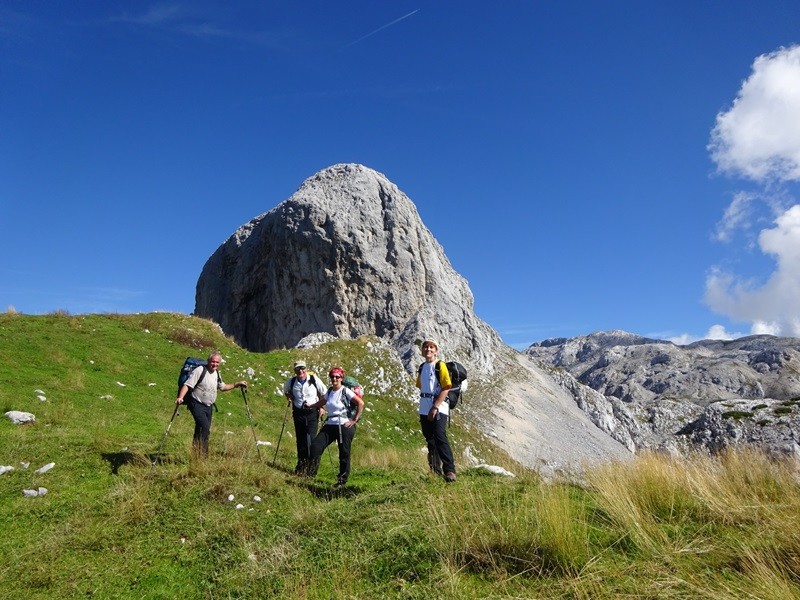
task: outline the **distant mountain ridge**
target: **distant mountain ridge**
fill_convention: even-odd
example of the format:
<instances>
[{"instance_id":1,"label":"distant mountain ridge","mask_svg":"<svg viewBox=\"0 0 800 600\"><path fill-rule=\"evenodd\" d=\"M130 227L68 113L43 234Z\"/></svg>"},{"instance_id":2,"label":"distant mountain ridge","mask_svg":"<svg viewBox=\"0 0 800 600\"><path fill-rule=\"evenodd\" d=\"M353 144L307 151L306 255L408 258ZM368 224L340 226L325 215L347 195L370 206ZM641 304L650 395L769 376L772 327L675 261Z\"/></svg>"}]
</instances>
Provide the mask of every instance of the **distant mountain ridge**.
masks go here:
<instances>
[{"instance_id":1,"label":"distant mountain ridge","mask_svg":"<svg viewBox=\"0 0 800 600\"><path fill-rule=\"evenodd\" d=\"M800 339L765 335L751 336L728 341L704 340L683 346L616 330L571 338L549 339L532 345L523 352L538 364L563 370L602 396L595 404L609 403L611 420L605 420L606 430L633 450L644 448L679 448L697 445L716 450L732 443L755 443L799 454L798 437L800 416Z\"/></svg>"},{"instance_id":2,"label":"distant mountain ridge","mask_svg":"<svg viewBox=\"0 0 800 600\"><path fill-rule=\"evenodd\" d=\"M613 396L627 402L647 402L664 398L689 400L703 405L713 401L737 398L757 399L767 397L783 400L800 396L800 339L794 338L758 335L727 341L706 339L682 347L668 341L647 338L617 330L564 339L550 339L530 346L523 353L553 366L566 369L582 383L607 396Z\"/></svg>"}]
</instances>

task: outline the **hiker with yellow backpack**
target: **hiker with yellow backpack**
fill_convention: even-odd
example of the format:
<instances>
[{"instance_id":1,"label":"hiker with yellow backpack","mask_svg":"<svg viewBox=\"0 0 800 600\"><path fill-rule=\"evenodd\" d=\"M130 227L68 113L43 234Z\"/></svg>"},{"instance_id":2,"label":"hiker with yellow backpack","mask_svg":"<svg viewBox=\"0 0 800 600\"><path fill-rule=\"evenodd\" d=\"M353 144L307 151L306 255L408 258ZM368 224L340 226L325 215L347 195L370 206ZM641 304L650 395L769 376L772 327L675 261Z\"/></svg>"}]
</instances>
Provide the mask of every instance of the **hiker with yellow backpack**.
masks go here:
<instances>
[{"instance_id":1,"label":"hiker with yellow backpack","mask_svg":"<svg viewBox=\"0 0 800 600\"><path fill-rule=\"evenodd\" d=\"M438 344L434 339L428 338L422 342L422 354L425 361L418 369L416 385L420 390L419 415L422 432L427 444L428 452L428 462L431 469L436 475L443 475L446 482L450 483L456 481L456 470L452 452L447 435L447 428L450 406L447 400L448 392L452 387L449 371L445 363L437 360Z\"/></svg>"}]
</instances>

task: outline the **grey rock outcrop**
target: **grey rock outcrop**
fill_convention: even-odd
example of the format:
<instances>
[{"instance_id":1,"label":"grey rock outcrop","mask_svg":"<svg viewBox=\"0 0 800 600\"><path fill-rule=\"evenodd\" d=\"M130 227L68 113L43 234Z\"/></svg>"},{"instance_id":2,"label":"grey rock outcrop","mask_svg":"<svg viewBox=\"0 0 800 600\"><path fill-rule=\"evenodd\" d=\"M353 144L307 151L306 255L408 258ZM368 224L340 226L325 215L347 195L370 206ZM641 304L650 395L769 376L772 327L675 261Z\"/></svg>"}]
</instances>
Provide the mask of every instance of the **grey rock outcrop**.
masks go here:
<instances>
[{"instance_id":1,"label":"grey rock outcrop","mask_svg":"<svg viewBox=\"0 0 800 600\"><path fill-rule=\"evenodd\" d=\"M612 396L627 402L645 402L664 399L688 400L704 406L715 401L737 398L759 399L767 397L785 399L800 395L800 339L760 335L729 341L705 340L681 347L666 341L650 339L620 331L610 331L567 339L549 340L530 346L524 353L549 365L566 369L581 382L606 396Z\"/></svg>"},{"instance_id":2,"label":"grey rock outcrop","mask_svg":"<svg viewBox=\"0 0 800 600\"><path fill-rule=\"evenodd\" d=\"M685 346L678 346L666 341L650 339L620 331L609 331L567 339L552 339L530 346L524 353L538 364L564 370L565 377L559 381L564 387L575 388L568 380L572 378L596 391L605 401L576 388L572 394L596 424L632 450L653 449L680 451L698 447L716 451L734 444L754 444L782 452L797 445L800 422L800 408L794 398L800 397L800 340L763 335L746 337L731 341L706 340Z\"/></svg>"},{"instance_id":3,"label":"grey rock outcrop","mask_svg":"<svg viewBox=\"0 0 800 600\"><path fill-rule=\"evenodd\" d=\"M423 224L413 202L383 175L358 164L336 164L307 179L290 198L238 228L206 262L197 284L195 315L213 319L241 345L255 352L294 346L310 333L326 333L343 338L373 335L391 341L408 369L420 359L416 341L430 335L439 340L443 356L459 360L482 373L492 373L495 358L503 344L493 330L473 314L473 296L465 280L452 267L440 244Z\"/></svg>"}]
</instances>

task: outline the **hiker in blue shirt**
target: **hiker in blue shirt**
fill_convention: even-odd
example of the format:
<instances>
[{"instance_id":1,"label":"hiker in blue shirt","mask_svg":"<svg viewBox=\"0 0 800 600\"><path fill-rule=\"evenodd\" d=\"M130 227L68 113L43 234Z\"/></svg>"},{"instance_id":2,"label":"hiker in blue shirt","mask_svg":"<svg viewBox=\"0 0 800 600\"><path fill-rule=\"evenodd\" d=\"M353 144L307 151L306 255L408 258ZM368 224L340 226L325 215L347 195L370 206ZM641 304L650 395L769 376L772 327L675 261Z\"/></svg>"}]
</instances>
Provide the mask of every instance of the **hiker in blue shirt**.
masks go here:
<instances>
[{"instance_id":1,"label":"hiker in blue shirt","mask_svg":"<svg viewBox=\"0 0 800 600\"><path fill-rule=\"evenodd\" d=\"M287 380L284 384L283 390L284 394L292 406L292 414L295 430L297 454L297 464L294 472L298 475L307 475L308 471L311 447L311 443L317 434L320 412L318 408L313 407L319 400L323 400L327 389L324 383L308 372L306 362L302 360L297 360L294 365L295 376Z\"/></svg>"},{"instance_id":2,"label":"hiker in blue shirt","mask_svg":"<svg viewBox=\"0 0 800 600\"><path fill-rule=\"evenodd\" d=\"M447 401L447 394L452 385L449 373L444 362L437 363L438 345L435 340L428 338L422 344L422 353L425 360L418 370L416 385L420 390L419 415L422 432L427 444L429 466L435 474L444 476L447 483L456 481L456 471L452 452L447 435L447 424L449 412L449 405Z\"/></svg>"},{"instance_id":3,"label":"hiker in blue shirt","mask_svg":"<svg viewBox=\"0 0 800 600\"><path fill-rule=\"evenodd\" d=\"M212 417L212 408L215 404L218 391L228 391L238 388L247 388L247 381L241 381L231 384L224 384L218 370L222 360L221 352L213 352L208 358L206 366L197 366L178 392L176 404L185 404L195 420L195 427L193 439L193 449L200 456L207 456Z\"/></svg>"}]
</instances>

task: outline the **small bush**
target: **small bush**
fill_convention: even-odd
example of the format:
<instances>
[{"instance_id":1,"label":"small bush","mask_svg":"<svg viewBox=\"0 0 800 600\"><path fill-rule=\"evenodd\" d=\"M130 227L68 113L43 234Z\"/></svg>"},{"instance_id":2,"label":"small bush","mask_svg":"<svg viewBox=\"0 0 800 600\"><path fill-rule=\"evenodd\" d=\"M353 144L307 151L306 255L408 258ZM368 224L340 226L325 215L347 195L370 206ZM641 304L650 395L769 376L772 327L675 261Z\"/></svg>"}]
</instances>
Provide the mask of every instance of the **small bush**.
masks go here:
<instances>
[{"instance_id":1,"label":"small bush","mask_svg":"<svg viewBox=\"0 0 800 600\"><path fill-rule=\"evenodd\" d=\"M753 417L753 412L741 411L734 410L732 411L727 411L722 413L722 417L726 419L731 419L739 420L745 418L749 418Z\"/></svg>"}]
</instances>

